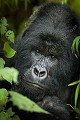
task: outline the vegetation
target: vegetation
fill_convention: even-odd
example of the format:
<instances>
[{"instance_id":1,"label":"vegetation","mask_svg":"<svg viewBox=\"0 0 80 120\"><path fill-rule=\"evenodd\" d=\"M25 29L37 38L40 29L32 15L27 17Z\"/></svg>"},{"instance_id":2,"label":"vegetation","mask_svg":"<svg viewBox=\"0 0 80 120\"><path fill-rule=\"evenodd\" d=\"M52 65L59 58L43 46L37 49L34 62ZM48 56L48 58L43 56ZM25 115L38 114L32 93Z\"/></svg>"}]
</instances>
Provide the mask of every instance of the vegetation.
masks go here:
<instances>
[{"instance_id":1,"label":"vegetation","mask_svg":"<svg viewBox=\"0 0 80 120\"><path fill-rule=\"evenodd\" d=\"M12 111L12 107L11 107L7 109L6 108L7 103L10 101L12 101L14 105L16 105L19 109L32 112L38 112L42 113L49 114L49 113L41 108L36 104L28 98L13 91L8 91L7 89L3 88L1 88L0 91L0 120L20 120L18 116ZM12 58L15 55L16 51L12 48L10 47L10 43L14 43L14 32L10 30L7 30L7 26L8 26L7 20L3 17L0 21L0 44L1 48L0 49L4 55L8 58ZM18 83L18 72L15 68L5 67L4 68L5 62L3 58L0 58L0 81L4 81L5 80L9 82L11 85L12 83L12 81L16 83L17 85Z\"/></svg>"},{"instance_id":2,"label":"vegetation","mask_svg":"<svg viewBox=\"0 0 80 120\"><path fill-rule=\"evenodd\" d=\"M78 103L78 99L80 99L79 97L80 93L80 80L76 81L68 85L71 86L76 85L75 95L74 100L74 105L76 106L73 107L71 106L76 112L79 117L80 120L80 111L77 107ZM79 52L80 41L80 36L77 36L74 40L72 46L72 52L75 56L76 58L77 56L77 60L80 56L80 50Z\"/></svg>"},{"instance_id":3,"label":"vegetation","mask_svg":"<svg viewBox=\"0 0 80 120\"><path fill-rule=\"evenodd\" d=\"M25 26L25 24L27 20L34 10L40 5L46 2L55 2L68 3L75 12L80 16L80 0L0 0L0 81L5 80L12 84L12 81L16 83L14 84L18 84L18 72L15 68L5 67L6 60L5 62L4 59L3 55L10 59L11 58L16 54L16 52L11 46L11 44L14 44L15 36L16 36L22 31ZM23 110L26 110L32 112L43 112L49 114L49 113L45 111L38 106L32 101L28 99L28 98L21 95L17 93L12 91L8 91L7 89L3 88L1 88L0 91L0 120L19 120L19 117L13 112L11 107L7 109L6 108L7 103L10 101L12 101L14 105L15 105L19 108ZM75 93L75 106L71 108L73 108L78 114L80 118L80 111L77 107L77 104L78 98L80 94L80 80L79 80L72 83L68 86L77 85ZM72 45L72 51L74 55L78 58L80 57L79 45L80 41L80 36L78 36L74 41ZM26 105L26 100L28 104ZM9 25L7 22L8 19ZM13 31L10 30L12 29ZM25 105L26 107L24 108ZM34 108L33 106L34 104ZM12 97L9 97L10 96Z\"/></svg>"}]
</instances>

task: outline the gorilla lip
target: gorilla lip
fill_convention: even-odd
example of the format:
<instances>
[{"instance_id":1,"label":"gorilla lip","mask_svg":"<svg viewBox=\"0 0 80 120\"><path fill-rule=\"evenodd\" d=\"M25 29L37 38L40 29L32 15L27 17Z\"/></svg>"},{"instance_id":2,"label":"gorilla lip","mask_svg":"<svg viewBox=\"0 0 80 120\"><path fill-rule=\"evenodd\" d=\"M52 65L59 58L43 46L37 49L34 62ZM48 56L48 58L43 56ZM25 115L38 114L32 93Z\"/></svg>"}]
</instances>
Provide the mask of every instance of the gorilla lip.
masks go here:
<instances>
[{"instance_id":1,"label":"gorilla lip","mask_svg":"<svg viewBox=\"0 0 80 120\"><path fill-rule=\"evenodd\" d=\"M44 89L48 87L39 83L34 82L29 80L28 81L27 79L26 84L31 86L31 85L35 86L35 87L43 90Z\"/></svg>"}]
</instances>

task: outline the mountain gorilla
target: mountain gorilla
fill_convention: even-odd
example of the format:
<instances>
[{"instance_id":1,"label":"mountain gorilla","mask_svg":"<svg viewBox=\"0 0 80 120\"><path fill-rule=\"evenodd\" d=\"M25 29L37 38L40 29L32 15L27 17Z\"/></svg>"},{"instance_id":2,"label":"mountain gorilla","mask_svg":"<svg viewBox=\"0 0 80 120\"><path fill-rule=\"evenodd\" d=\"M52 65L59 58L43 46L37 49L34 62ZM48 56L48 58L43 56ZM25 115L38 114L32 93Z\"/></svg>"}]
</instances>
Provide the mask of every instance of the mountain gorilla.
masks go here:
<instances>
[{"instance_id":1,"label":"mountain gorilla","mask_svg":"<svg viewBox=\"0 0 80 120\"><path fill-rule=\"evenodd\" d=\"M68 5L64 5L56 3L50 3L48 4L43 6L36 12L30 17L27 27L23 32L20 37L15 44L15 48L17 52L14 62L14 67L18 69L19 71L19 85L17 86L13 85L13 89L30 98L40 105L40 106L46 110L47 110L53 114L53 116L49 116L41 115L37 117L37 114L34 118L31 116L33 120L45 120L43 119L50 120L71 120L69 106L66 104L72 104L71 100L73 97L74 90L72 88L74 87L68 87L68 84L76 80L78 80L78 74L79 66L78 59L75 58L71 51L71 46L73 42L74 38L80 34L79 27L79 25L73 13L70 9ZM23 117L23 119L28 119ZM31 120L31 118L29 118L29 120Z\"/></svg>"}]
</instances>

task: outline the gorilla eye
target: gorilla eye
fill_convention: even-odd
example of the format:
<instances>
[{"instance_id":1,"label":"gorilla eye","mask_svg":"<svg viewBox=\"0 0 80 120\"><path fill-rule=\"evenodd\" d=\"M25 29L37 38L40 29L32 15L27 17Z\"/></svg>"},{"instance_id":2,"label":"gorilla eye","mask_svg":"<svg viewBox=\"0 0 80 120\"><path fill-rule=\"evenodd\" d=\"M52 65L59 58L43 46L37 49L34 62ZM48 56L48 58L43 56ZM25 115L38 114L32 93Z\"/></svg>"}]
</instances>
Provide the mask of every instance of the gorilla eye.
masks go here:
<instances>
[{"instance_id":1,"label":"gorilla eye","mask_svg":"<svg viewBox=\"0 0 80 120\"><path fill-rule=\"evenodd\" d=\"M50 57L51 59L55 58L55 56L51 54L50 53Z\"/></svg>"},{"instance_id":2,"label":"gorilla eye","mask_svg":"<svg viewBox=\"0 0 80 120\"><path fill-rule=\"evenodd\" d=\"M36 52L39 53L39 50L37 48Z\"/></svg>"},{"instance_id":3,"label":"gorilla eye","mask_svg":"<svg viewBox=\"0 0 80 120\"><path fill-rule=\"evenodd\" d=\"M38 49L34 51L36 55L40 54L40 51Z\"/></svg>"}]
</instances>

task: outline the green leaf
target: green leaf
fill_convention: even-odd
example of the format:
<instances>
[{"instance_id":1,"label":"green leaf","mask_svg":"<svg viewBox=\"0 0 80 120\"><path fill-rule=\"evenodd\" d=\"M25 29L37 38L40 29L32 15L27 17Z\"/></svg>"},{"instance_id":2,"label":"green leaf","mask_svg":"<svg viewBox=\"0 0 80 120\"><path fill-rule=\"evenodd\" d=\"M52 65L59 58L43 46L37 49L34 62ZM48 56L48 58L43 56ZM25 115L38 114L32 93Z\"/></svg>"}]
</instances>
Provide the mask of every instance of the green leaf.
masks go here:
<instances>
[{"instance_id":1,"label":"green leaf","mask_svg":"<svg viewBox=\"0 0 80 120\"><path fill-rule=\"evenodd\" d=\"M50 113L44 110L31 100L28 98L16 92L11 91L9 92L11 96L11 99L10 100L14 103L12 104L16 105L19 109L32 112L36 112L48 114Z\"/></svg>"},{"instance_id":2,"label":"green leaf","mask_svg":"<svg viewBox=\"0 0 80 120\"><path fill-rule=\"evenodd\" d=\"M4 106L0 104L0 112L3 111L4 111Z\"/></svg>"},{"instance_id":3,"label":"green leaf","mask_svg":"<svg viewBox=\"0 0 80 120\"><path fill-rule=\"evenodd\" d=\"M4 79L11 83L12 83L12 79L15 83L18 83L17 78L18 80L18 71L14 68L4 67L6 68L0 68L0 78L1 80Z\"/></svg>"},{"instance_id":4,"label":"green leaf","mask_svg":"<svg viewBox=\"0 0 80 120\"><path fill-rule=\"evenodd\" d=\"M79 46L80 36L76 38L76 50L79 57Z\"/></svg>"},{"instance_id":5,"label":"green leaf","mask_svg":"<svg viewBox=\"0 0 80 120\"><path fill-rule=\"evenodd\" d=\"M4 62L3 58L0 58L0 68L3 68L5 64L5 60Z\"/></svg>"},{"instance_id":6,"label":"green leaf","mask_svg":"<svg viewBox=\"0 0 80 120\"><path fill-rule=\"evenodd\" d=\"M80 83L80 80L79 80L77 81L76 81L72 83L71 83L67 86L72 86L77 84Z\"/></svg>"},{"instance_id":7,"label":"green leaf","mask_svg":"<svg viewBox=\"0 0 80 120\"><path fill-rule=\"evenodd\" d=\"M5 112L9 114L9 116L12 116L16 113L12 111L12 108L10 108Z\"/></svg>"},{"instance_id":8,"label":"green leaf","mask_svg":"<svg viewBox=\"0 0 80 120\"><path fill-rule=\"evenodd\" d=\"M0 89L0 104L2 105L6 105L6 104L8 100L8 92L5 88L1 88L3 89Z\"/></svg>"},{"instance_id":9,"label":"green leaf","mask_svg":"<svg viewBox=\"0 0 80 120\"><path fill-rule=\"evenodd\" d=\"M6 33L7 29L6 27L0 24L0 34L3 35Z\"/></svg>"},{"instance_id":10,"label":"green leaf","mask_svg":"<svg viewBox=\"0 0 80 120\"><path fill-rule=\"evenodd\" d=\"M5 42L3 50L4 50L4 53L7 58L11 58L15 55L16 51L10 47L9 42Z\"/></svg>"},{"instance_id":11,"label":"green leaf","mask_svg":"<svg viewBox=\"0 0 80 120\"><path fill-rule=\"evenodd\" d=\"M0 114L0 120L6 120L5 112L3 110Z\"/></svg>"},{"instance_id":12,"label":"green leaf","mask_svg":"<svg viewBox=\"0 0 80 120\"><path fill-rule=\"evenodd\" d=\"M72 54L73 52L75 56L78 57L79 55L79 46L80 40L80 36L78 36L74 39L71 49L72 47Z\"/></svg>"},{"instance_id":13,"label":"green leaf","mask_svg":"<svg viewBox=\"0 0 80 120\"><path fill-rule=\"evenodd\" d=\"M5 35L9 41L10 41L14 43L15 36L13 31L9 30L8 30Z\"/></svg>"},{"instance_id":14,"label":"green leaf","mask_svg":"<svg viewBox=\"0 0 80 120\"><path fill-rule=\"evenodd\" d=\"M1 24L5 26L9 25L7 24L7 20L4 16L1 20Z\"/></svg>"},{"instance_id":15,"label":"green leaf","mask_svg":"<svg viewBox=\"0 0 80 120\"><path fill-rule=\"evenodd\" d=\"M7 24L8 26L7 21L5 18L6 17L3 17L0 22L0 34L3 35L5 34L7 30Z\"/></svg>"},{"instance_id":16,"label":"green leaf","mask_svg":"<svg viewBox=\"0 0 80 120\"><path fill-rule=\"evenodd\" d=\"M75 108L77 106L77 102L79 94L80 86L80 84L78 84L75 92Z\"/></svg>"},{"instance_id":17,"label":"green leaf","mask_svg":"<svg viewBox=\"0 0 80 120\"><path fill-rule=\"evenodd\" d=\"M17 70L14 68L10 68L11 72L9 73L13 76L12 77L13 82L17 84L18 82L18 74L19 74L18 70Z\"/></svg>"},{"instance_id":18,"label":"green leaf","mask_svg":"<svg viewBox=\"0 0 80 120\"><path fill-rule=\"evenodd\" d=\"M14 115L12 119L13 120L20 120L19 116L18 115Z\"/></svg>"},{"instance_id":19,"label":"green leaf","mask_svg":"<svg viewBox=\"0 0 80 120\"><path fill-rule=\"evenodd\" d=\"M20 120L18 116L14 114L16 113L12 111L12 108L7 109L9 110L1 111L0 114L0 120Z\"/></svg>"}]
</instances>

